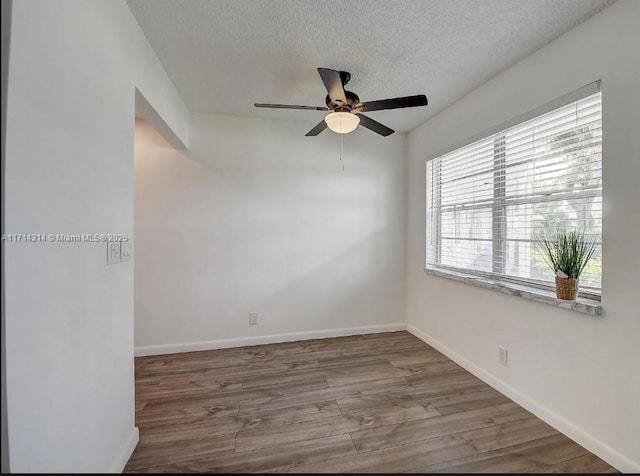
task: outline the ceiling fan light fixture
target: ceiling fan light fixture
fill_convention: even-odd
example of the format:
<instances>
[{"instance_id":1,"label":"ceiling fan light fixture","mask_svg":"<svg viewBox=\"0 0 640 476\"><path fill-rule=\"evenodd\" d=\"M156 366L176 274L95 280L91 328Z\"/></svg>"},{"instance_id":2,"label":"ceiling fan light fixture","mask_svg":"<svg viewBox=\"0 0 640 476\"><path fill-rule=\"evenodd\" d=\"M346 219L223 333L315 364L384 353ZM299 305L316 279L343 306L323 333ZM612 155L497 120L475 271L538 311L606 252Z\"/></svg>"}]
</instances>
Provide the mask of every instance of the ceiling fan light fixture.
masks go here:
<instances>
[{"instance_id":1,"label":"ceiling fan light fixture","mask_svg":"<svg viewBox=\"0 0 640 476\"><path fill-rule=\"evenodd\" d=\"M331 112L324 119L329 129L340 134L344 134L352 132L356 129L360 122L360 118L355 114L348 112Z\"/></svg>"},{"instance_id":2,"label":"ceiling fan light fixture","mask_svg":"<svg viewBox=\"0 0 640 476\"><path fill-rule=\"evenodd\" d=\"M326 117L304 135L310 137L317 136L327 128L339 134L345 134L354 131L359 125L381 136L386 137L394 133L394 130L361 113L366 112L423 106L428 104L427 97L423 94L372 101L360 102L358 95L343 88L352 76L347 72L318 67L317 70L328 93L325 99L326 106L316 106L261 103L255 103L254 107L268 108L328 111Z\"/></svg>"}]
</instances>

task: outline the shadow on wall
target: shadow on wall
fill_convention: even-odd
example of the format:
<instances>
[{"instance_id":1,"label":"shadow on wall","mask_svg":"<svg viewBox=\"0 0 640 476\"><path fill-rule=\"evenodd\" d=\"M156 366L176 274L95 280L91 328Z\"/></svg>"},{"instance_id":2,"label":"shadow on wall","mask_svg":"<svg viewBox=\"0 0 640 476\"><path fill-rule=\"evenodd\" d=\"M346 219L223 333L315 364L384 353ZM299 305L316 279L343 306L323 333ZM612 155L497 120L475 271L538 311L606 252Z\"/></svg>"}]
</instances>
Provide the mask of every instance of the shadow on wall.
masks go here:
<instances>
[{"instance_id":1,"label":"shadow on wall","mask_svg":"<svg viewBox=\"0 0 640 476\"><path fill-rule=\"evenodd\" d=\"M144 123L136 123L135 220L136 345L210 340L220 338L220 334L246 332L245 313L258 310L283 319L261 326L261 333L290 332L314 329L352 327L355 314L362 317L362 325L371 325L371 316L393 315L400 303L388 298L390 289L398 285L388 271L398 251L388 237L389 215L386 185L377 182L373 175L354 172L336 173L336 164L294 154L276 161L268 157L270 152L253 145L242 157L232 146L203 160L194 158L191 152L175 150ZM195 326L207 333L187 336L184 327ZM224 328L215 332L209 327L212 320ZM161 337L173 335L173 342Z\"/></svg>"},{"instance_id":2,"label":"shadow on wall","mask_svg":"<svg viewBox=\"0 0 640 476\"><path fill-rule=\"evenodd\" d=\"M391 261L385 249L387 243L386 234L382 229L363 236L360 242L355 243L315 266L305 268L305 272L296 274L266 295L251 301L257 309L269 309L275 315L293 314L298 317L283 328L282 332L300 332L310 329L327 329L327 316L332 316L339 324L332 327L339 328L387 324L391 322L401 322L404 317L396 313L401 305L401 299L390 299L390 296L399 296L402 290L398 288L398 293L390 293L391 289L398 286L398 281L380 271L388 267L380 261ZM241 314L252 311L246 307L239 309ZM381 316L377 322L371 321L370 316ZM393 317L392 321L380 318L384 316ZM331 281L325 278L331 276Z\"/></svg>"}]
</instances>

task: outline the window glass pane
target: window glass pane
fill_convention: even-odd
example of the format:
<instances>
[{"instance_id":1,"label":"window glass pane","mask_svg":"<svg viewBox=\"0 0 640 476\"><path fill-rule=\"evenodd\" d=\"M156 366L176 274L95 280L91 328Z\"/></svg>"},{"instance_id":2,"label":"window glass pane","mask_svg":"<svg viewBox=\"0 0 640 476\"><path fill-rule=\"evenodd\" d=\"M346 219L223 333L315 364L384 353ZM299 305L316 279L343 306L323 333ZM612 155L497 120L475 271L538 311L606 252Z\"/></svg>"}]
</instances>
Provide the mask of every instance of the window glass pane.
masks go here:
<instances>
[{"instance_id":1,"label":"window glass pane","mask_svg":"<svg viewBox=\"0 0 640 476\"><path fill-rule=\"evenodd\" d=\"M596 255L581 277L581 286L600 289L601 283L602 192L601 95L597 93L483 139L433 160L427 165L427 265L456 267L465 270L500 274L520 279L553 282L554 276L536 249L535 240L541 231L551 232L562 229L579 229L594 237L599 244Z\"/></svg>"},{"instance_id":2,"label":"window glass pane","mask_svg":"<svg viewBox=\"0 0 640 476\"><path fill-rule=\"evenodd\" d=\"M486 239L491 240L492 236L492 212L491 208L483 208L479 209L461 209L450 211L442 211L441 236L449 238Z\"/></svg>"},{"instance_id":3,"label":"window glass pane","mask_svg":"<svg viewBox=\"0 0 640 476\"><path fill-rule=\"evenodd\" d=\"M493 196L493 171L470 176L468 175L452 181L445 181L444 174L441 183L441 205L444 207L456 204L473 203L484 201L492 200Z\"/></svg>"},{"instance_id":4,"label":"window glass pane","mask_svg":"<svg viewBox=\"0 0 640 476\"><path fill-rule=\"evenodd\" d=\"M473 241L457 239L442 239L441 261L441 265L472 270L490 272L492 268L492 243L489 241Z\"/></svg>"}]
</instances>

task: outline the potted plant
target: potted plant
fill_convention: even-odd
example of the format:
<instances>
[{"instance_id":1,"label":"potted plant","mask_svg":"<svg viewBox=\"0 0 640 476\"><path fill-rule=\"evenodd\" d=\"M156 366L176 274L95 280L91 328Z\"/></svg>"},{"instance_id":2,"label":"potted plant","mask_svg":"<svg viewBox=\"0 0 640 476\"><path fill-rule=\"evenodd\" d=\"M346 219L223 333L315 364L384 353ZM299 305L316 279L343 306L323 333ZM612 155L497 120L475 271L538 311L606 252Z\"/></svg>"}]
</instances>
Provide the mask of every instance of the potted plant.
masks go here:
<instances>
[{"instance_id":1,"label":"potted plant","mask_svg":"<svg viewBox=\"0 0 640 476\"><path fill-rule=\"evenodd\" d=\"M575 300L578 292L579 278L585 267L595 252L598 242L593 236L588 235L582 230L557 230L553 232L543 232L536 237L536 245L545 261L554 272L555 276L557 298L565 300Z\"/></svg>"}]
</instances>

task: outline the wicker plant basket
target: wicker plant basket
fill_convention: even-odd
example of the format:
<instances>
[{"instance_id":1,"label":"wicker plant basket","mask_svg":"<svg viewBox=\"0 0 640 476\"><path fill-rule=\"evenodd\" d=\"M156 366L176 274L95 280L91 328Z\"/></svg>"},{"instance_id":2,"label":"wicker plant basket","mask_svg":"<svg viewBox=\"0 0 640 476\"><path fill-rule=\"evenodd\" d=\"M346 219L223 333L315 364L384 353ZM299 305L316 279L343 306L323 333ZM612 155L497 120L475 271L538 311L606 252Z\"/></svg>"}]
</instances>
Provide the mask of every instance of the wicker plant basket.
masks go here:
<instances>
[{"instance_id":1,"label":"wicker plant basket","mask_svg":"<svg viewBox=\"0 0 640 476\"><path fill-rule=\"evenodd\" d=\"M575 300L577 296L579 281L578 279L568 278L562 278L555 276L556 288L556 294L558 299L567 300Z\"/></svg>"}]
</instances>

